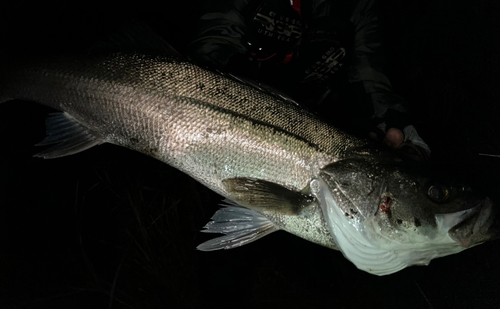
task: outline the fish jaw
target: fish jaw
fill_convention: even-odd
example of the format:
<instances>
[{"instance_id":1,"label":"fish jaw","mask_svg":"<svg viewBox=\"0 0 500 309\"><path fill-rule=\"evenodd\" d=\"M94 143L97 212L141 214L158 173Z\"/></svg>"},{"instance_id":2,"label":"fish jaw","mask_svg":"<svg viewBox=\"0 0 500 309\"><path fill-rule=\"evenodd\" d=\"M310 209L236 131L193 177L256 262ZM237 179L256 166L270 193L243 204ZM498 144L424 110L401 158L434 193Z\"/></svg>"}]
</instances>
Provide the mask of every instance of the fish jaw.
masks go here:
<instances>
[{"instance_id":1,"label":"fish jaw","mask_svg":"<svg viewBox=\"0 0 500 309\"><path fill-rule=\"evenodd\" d=\"M461 212L436 216L437 222L451 222L453 225L447 232L451 238L464 248L469 248L483 243L489 240L495 239L499 237L498 215L494 205L490 199L486 198L474 207ZM446 229L448 227L444 226L442 227Z\"/></svg>"}]
</instances>

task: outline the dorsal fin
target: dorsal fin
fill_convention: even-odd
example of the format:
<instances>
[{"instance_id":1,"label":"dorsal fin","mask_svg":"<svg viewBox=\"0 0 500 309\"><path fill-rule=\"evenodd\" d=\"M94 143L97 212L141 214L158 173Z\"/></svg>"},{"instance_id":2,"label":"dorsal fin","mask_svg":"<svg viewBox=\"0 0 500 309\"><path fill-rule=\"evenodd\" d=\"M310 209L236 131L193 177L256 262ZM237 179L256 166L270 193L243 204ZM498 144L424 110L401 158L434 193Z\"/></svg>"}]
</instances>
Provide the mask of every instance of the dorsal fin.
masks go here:
<instances>
[{"instance_id":1,"label":"dorsal fin","mask_svg":"<svg viewBox=\"0 0 500 309\"><path fill-rule=\"evenodd\" d=\"M183 56L144 22L134 21L117 26L109 32L104 40L95 43L87 50L90 53L133 52L141 53L151 55L162 55L172 57L181 60L185 60L185 57Z\"/></svg>"},{"instance_id":2,"label":"dorsal fin","mask_svg":"<svg viewBox=\"0 0 500 309\"><path fill-rule=\"evenodd\" d=\"M217 71L221 74L229 78L237 81L243 84L254 88L258 90L274 97L285 101L293 105L299 106L301 105L292 98L286 94L273 87L255 80L233 74L234 73L228 73Z\"/></svg>"}]
</instances>

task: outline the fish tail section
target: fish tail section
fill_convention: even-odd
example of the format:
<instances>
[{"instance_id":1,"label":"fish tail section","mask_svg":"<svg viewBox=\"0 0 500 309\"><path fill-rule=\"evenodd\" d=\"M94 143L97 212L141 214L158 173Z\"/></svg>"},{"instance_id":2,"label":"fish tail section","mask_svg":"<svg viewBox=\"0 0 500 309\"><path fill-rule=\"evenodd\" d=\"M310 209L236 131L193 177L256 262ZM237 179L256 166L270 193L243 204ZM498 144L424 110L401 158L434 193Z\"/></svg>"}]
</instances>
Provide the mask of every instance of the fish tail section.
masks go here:
<instances>
[{"instance_id":1,"label":"fish tail section","mask_svg":"<svg viewBox=\"0 0 500 309\"><path fill-rule=\"evenodd\" d=\"M8 88L9 80L9 74L8 67L5 67L9 64L0 63L0 104L13 100L14 100L13 94L9 92ZM0 51L0 59L6 59L1 53Z\"/></svg>"},{"instance_id":2,"label":"fish tail section","mask_svg":"<svg viewBox=\"0 0 500 309\"><path fill-rule=\"evenodd\" d=\"M13 98L8 95L7 95L5 87L6 85L5 81L2 75L5 71L5 70L1 65L0 68L0 104L1 104L5 102L13 100ZM1 57L2 57L1 53L0 56Z\"/></svg>"},{"instance_id":3,"label":"fish tail section","mask_svg":"<svg viewBox=\"0 0 500 309\"><path fill-rule=\"evenodd\" d=\"M52 146L34 155L35 157L39 157L47 159L56 158L78 153L99 144L103 143L103 139L97 134L80 123L66 112L62 112L58 113L53 113L49 115L46 121L47 131L47 137L36 146Z\"/></svg>"},{"instance_id":4,"label":"fish tail section","mask_svg":"<svg viewBox=\"0 0 500 309\"><path fill-rule=\"evenodd\" d=\"M205 242L199 245L197 249L203 251L211 251L223 249L231 249L245 245L261 238L275 231L280 230L275 225L264 216L252 210L243 207L231 201L225 200L226 204L223 204L224 208L219 209L205 226L202 232L209 233L218 233L225 234L225 236L218 237Z\"/></svg>"},{"instance_id":5,"label":"fish tail section","mask_svg":"<svg viewBox=\"0 0 500 309\"><path fill-rule=\"evenodd\" d=\"M12 98L2 96L1 94L0 97L0 104L8 101L12 100Z\"/></svg>"}]
</instances>

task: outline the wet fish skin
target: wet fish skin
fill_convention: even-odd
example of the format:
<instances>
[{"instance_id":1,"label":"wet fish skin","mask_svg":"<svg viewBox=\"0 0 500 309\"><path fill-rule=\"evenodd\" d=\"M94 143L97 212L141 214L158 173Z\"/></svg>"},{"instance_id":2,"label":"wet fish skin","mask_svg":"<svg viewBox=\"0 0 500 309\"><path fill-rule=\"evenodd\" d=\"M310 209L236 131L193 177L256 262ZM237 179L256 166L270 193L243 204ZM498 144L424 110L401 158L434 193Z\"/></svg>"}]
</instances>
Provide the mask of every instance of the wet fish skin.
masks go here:
<instances>
[{"instance_id":1,"label":"wet fish skin","mask_svg":"<svg viewBox=\"0 0 500 309\"><path fill-rule=\"evenodd\" d=\"M283 99L221 75L169 57L154 57L131 53L118 53L105 56L79 57L26 61L0 69L0 100L20 99L38 102L63 112L48 118L48 136L41 145L56 145L37 154L46 159L76 153L102 143L110 143L126 147L156 158L186 173L214 191L248 209L231 204L227 209L218 211L204 231L227 234L199 246L200 251L237 247L281 229L313 242L339 250L360 269L379 275L392 273L410 265L427 263L433 258L455 253L493 238L489 231L495 215L491 201L460 196L455 199L433 200L433 195L453 191L438 185L420 171L408 171L397 158L364 149L366 143L327 124L311 113Z\"/></svg>"},{"instance_id":2,"label":"wet fish skin","mask_svg":"<svg viewBox=\"0 0 500 309\"><path fill-rule=\"evenodd\" d=\"M259 179L278 184L292 190L301 191L317 175L322 167L336 160L346 149L364 144L362 140L357 139L327 124L295 105L219 74L202 69L192 64L167 57L153 57L137 54L117 54L107 56L66 58L42 61L38 60L11 66L1 78L2 91L7 97L38 102L64 112L98 138L100 144L105 142L126 147L156 158L186 173L222 196L230 197L221 181L229 178L242 177ZM322 244L334 247L324 225L322 231ZM311 232L321 219L317 217L311 221ZM296 221L297 216L291 216L279 222ZM52 154L49 148L49 154L42 152L41 157L51 158ZM318 206L316 215L321 216Z\"/></svg>"},{"instance_id":3,"label":"wet fish skin","mask_svg":"<svg viewBox=\"0 0 500 309\"><path fill-rule=\"evenodd\" d=\"M2 82L2 90L10 97L38 102L69 114L86 127L101 136L102 141L127 147L155 157L191 175L218 193L225 193L219 180L234 176L254 177L282 184L289 188L303 189L321 167L335 160L347 149L365 143L321 121L316 117L300 108L215 73L207 71L187 62L181 62L169 58L151 57L135 54L114 54L109 56L92 59L66 59L13 69L14 74L7 75ZM240 165L228 164L243 156L246 162ZM197 157L199 162L188 162ZM201 162L207 157L212 166L207 162Z\"/></svg>"}]
</instances>

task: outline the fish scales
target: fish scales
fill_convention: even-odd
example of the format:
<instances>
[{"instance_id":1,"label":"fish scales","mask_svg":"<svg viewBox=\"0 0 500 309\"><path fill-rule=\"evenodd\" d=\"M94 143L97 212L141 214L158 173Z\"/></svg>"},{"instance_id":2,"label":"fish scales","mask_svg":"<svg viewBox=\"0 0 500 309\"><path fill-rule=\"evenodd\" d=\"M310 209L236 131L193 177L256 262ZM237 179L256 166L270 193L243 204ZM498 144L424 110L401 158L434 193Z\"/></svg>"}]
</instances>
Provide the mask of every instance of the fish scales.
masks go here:
<instances>
[{"instance_id":1,"label":"fish scales","mask_svg":"<svg viewBox=\"0 0 500 309\"><path fill-rule=\"evenodd\" d=\"M76 58L25 67L14 76L10 76L4 83L9 96L40 102L67 113L108 142L134 149L161 160L185 172L220 194L227 196L221 184L221 179L236 177L253 177L281 184L289 188L302 190L318 173L320 168L334 161L346 150L363 142L321 121L312 114L286 101L259 91L253 87L203 69L189 63L162 57L152 57L134 54L115 54L108 56L82 60Z\"/></svg>"},{"instance_id":2,"label":"fish scales","mask_svg":"<svg viewBox=\"0 0 500 309\"><path fill-rule=\"evenodd\" d=\"M477 196L466 186L443 179L416 165L379 150L367 148L349 150L367 144L331 126L294 104L240 82L172 58L151 57L135 54L115 54L107 56L59 59L55 61L35 61L0 69L0 102L15 98L36 101L64 112L49 117L47 124L49 135L41 144L59 143L37 155L46 158L54 158L79 152L103 142L124 146L158 159L188 174L211 189L233 201L218 211L205 227L205 232L225 234L200 245L198 249L206 251L234 248L251 242L280 229L321 245L339 250L360 269L376 275L390 274L412 265L426 265L434 258L453 254L499 236L498 222L494 205L490 199Z\"/></svg>"}]
</instances>

